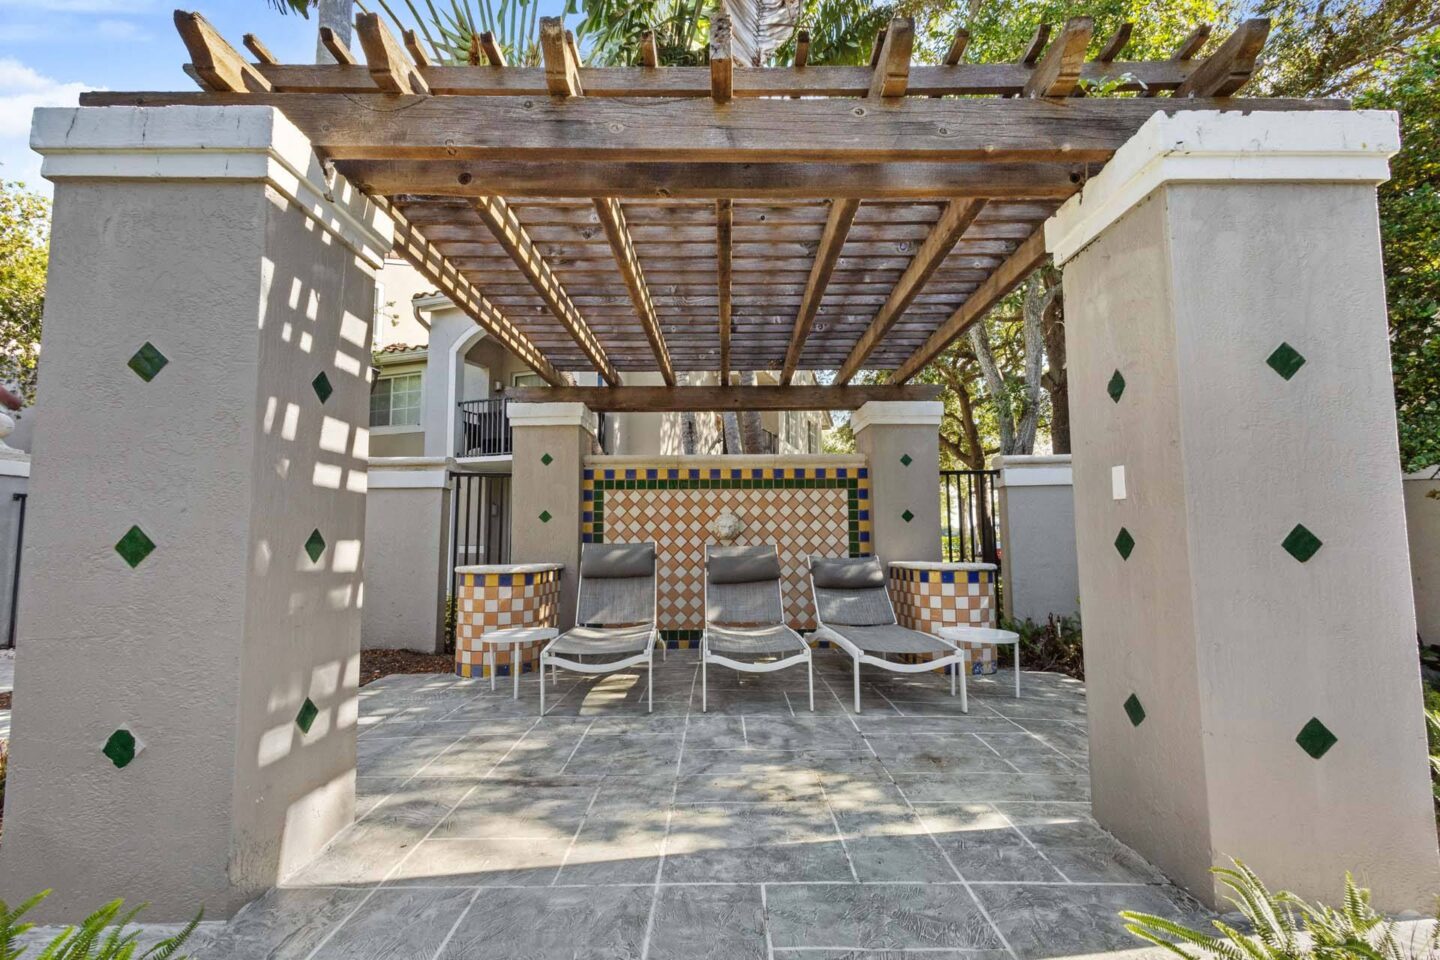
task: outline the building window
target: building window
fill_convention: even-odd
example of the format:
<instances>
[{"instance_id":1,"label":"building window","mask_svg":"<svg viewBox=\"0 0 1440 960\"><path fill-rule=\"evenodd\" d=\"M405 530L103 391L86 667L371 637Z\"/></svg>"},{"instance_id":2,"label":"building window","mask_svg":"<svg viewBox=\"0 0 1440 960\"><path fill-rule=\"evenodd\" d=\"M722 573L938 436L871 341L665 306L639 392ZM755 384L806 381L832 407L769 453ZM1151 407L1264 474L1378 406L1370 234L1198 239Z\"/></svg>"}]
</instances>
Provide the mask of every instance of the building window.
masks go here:
<instances>
[{"instance_id":1,"label":"building window","mask_svg":"<svg viewBox=\"0 0 1440 960\"><path fill-rule=\"evenodd\" d=\"M383 377L376 380L371 392L370 423L371 427L396 426L416 426L420 425L422 374L413 373Z\"/></svg>"},{"instance_id":2,"label":"building window","mask_svg":"<svg viewBox=\"0 0 1440 960\"><path fill-rule=\"evenodd\" d=\"M512 376L512 385L515 387L542 387L547 386L547 382L539 374L529 373L519 373Z\"/></svg>"}]
</instances>

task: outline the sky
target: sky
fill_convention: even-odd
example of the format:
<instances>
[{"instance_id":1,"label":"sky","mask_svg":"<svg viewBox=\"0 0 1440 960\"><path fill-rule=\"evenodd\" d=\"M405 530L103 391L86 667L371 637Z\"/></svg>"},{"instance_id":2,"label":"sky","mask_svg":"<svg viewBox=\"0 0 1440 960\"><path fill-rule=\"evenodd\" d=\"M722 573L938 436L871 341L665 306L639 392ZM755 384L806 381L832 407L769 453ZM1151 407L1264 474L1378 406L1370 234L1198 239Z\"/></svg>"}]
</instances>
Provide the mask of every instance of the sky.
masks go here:
<instances>
[{"instance_id":1,"label":"sky","mask_svg":"<svg viewBox=\"0 0 1440 960\"><path fill-rule=\"evenodd\" d=\"M189 59L172 23L175 1L143 0L0 0L0 180L19 180L32 190L50 195L50 185L40 177L40 158L27 148L32 112L37 106L75 106L80 91L194 90L194 84L180 69ZM254 32L283 63L313 63L316 23L294 14L282 15L263 0L190 0L216 27L237 48L244 33Z\"/></svg>"}]
</instances>

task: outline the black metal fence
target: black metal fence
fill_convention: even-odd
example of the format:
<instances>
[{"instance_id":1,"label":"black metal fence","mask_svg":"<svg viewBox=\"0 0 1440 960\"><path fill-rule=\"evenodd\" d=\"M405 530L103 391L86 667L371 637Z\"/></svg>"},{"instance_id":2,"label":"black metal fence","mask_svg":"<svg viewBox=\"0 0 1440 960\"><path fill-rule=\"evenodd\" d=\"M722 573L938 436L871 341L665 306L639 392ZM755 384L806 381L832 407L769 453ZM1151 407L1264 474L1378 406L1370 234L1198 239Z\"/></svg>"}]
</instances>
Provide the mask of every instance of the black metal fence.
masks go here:
<instances>
[{"instance_id":1,"label":"black metal fence","mask_svg":"<svg viewBox=\"0 0 1440 960\"><path fill-rule=\"evenodd\" d=\"M504 455L512 452L511 428L507 408L509 399L501 398L459 402L459 431L457 456L463 457Z\"/></svg>"},{"instance_id":2,"label":"black metal fence","mask_svg":"<svg viewBox=\"0 0 1440 960\"><path fill-rule=\"evenodd\" d=\"M999 471L955 470L941 470L940 475L942 557L948 562L979 562L1000 564L1002 550L997 531L999 508L997 482Z\"/></svg>"},{"instance_id":3,"label":"black metal fence","mask_svg":"<svg viewBox=\"0 0 1440 960\"><path fill-rule=\"evenodd\" d=\"M0 506L8 511L7 523L0 525L0 532L6 532L9 536L0 536L0 550L7 551L9 556L8 567L0 563L0 569L9 570L9 583L0 583L0 598L9 597L0 614L0 622L5 632L0 637L0 648L14 648L16 640L21 555L23 542L27 494L20 492L11 493L11 502Z\"/></svg>"}]
</instances>

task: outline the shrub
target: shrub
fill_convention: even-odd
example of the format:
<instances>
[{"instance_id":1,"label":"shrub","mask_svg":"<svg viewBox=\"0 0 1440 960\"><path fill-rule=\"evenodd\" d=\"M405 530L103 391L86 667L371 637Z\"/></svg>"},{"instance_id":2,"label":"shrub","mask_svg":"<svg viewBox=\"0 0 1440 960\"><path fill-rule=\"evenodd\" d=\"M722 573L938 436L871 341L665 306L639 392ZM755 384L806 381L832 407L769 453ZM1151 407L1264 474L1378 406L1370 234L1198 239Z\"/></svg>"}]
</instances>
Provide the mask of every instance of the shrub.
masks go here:
<instances>
[{"instance_id":1,"label":"shrub","mask_svg":"<svg viewBox=\"0 0 1440 960\"><path fill-rule=\"evenodd\" d=\"M1432 794L1435 800L1437 821L1440 821L1440 690L1430 687L1425 687L1425 709L1432 780Z\"/></svg>"},{"instance_id":2,"label":"shrub","mask_svg":"<svg viewBox=\"0 0 1440 960\"><path fill-rule=\"evenodd\" d=\"M1058 617L1052 614L1044 625L1038 625L1028 618L1022 622L1008 620L1002 621L1001 628L1015 632L1020 636L1021 657L1024 669L1053 671L1084 680L1083 640L1079 617Z\"/></svg>"},{"instance_id":3,"label":"shrub","mask_svg":"<svg viewBox=\"0 0 1440 960\"><path fill-rule=\"evenodd\" d=\"M1196 960L1196 954L1185 948L1199 948L1203 955L1224 960L1405 960L1440 951L1440 922L1436 923L1424 945L1402 945L1394 924L1372 909L1369 891L1357 888L1347 872L1344 905L1338 909L1310 903L1287 891L1271 892L1253 871L1236 859L1233 868L1214 868L1213 872L1234 892L1229 898L1253 932L1248 936L1220 919L1211 921L1218 936L1153 915L1129 911L1120 914L1132 934L1188 960Z\"/></svg>"},{"instance_id":4,"label":"shrub","mask_svg":"<svg viewBox=\"0 0 1440 960\"><path fill-rule=\"evenodd\" d=\"M137 907L122 915L124 900L116 899L93 912L77 927L68 927L42 948L33 960L187 960L177 952L194 932L203 915L203 910L177 934L158 943L143 952L138 952L139 929L126 930L144 906ZM17 945L17 940L35 925L21 920L23 916L51 892L46 889L13 909L0 899L0 960L16 960L23 957L27 948Z\"/></svg>"}]
</instances>

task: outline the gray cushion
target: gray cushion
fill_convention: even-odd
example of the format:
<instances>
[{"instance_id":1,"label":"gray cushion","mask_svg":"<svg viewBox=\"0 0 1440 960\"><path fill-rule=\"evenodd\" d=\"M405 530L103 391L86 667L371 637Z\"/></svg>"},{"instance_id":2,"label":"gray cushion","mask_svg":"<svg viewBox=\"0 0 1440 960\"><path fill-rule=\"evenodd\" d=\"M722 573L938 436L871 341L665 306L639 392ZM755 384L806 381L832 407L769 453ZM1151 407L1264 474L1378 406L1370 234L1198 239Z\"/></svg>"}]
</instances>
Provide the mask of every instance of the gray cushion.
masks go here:
<instances>
[{"instance_id":1,"label":"gray cushion","mask_svg":"<svg viewBox=\"0 0 1440 960\"><path fill-rule=\"evenodd\" d=\"M720 551L713 548L707 562L709 580L715 584L733 584L772 581L780 579L781 571L776 551L771 546Z\"/></svg>"},{"instance_id":2,"label":"gray cushion","mask_svg":"<svg viewBox=\"0 0 1440 960\"><path fill-rule=\"evenodd\" d=\"M590 579L617 579L654 576L656 560L654 545L649 543L625 544L583 544L580 568L582 577Z\"/></svg>"},{"instance_id":3,"label":"gray cushion","mask_svg":"<svg viewBox=\"0 0 1440 960\"><path fill-rule=\"evenodd\" d=\"M844 590L883 589L886 585L886 575L877 557L863 558L811 558L811 568L814 585L818 588Z\"/></svg>"}]
</instances>

